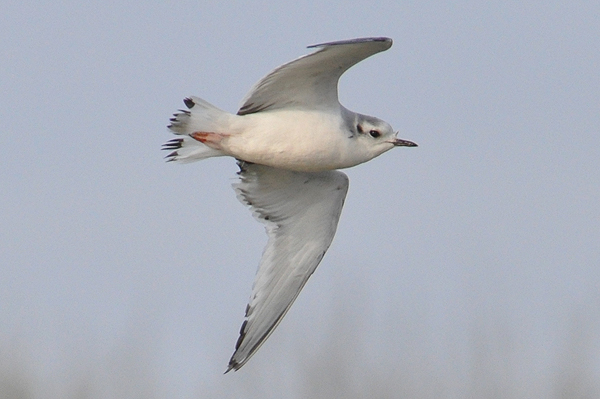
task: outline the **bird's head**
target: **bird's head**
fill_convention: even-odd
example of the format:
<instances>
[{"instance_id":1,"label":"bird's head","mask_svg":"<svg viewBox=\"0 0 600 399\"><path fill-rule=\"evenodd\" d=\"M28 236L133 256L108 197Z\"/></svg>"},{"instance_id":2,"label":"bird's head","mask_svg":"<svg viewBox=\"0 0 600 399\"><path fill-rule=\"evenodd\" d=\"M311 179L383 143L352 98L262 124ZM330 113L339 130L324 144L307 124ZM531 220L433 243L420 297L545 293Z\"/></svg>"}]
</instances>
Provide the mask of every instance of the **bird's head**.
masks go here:
<instances>
[{"instance_id":1,"label":"bird's head","mask_svg":"<svg viewBox=\"0 0 600 399\"><path fill-rule=\"evenodd\" d=\"M358 115L355 128L357 133L357 137L358 141L371 156L372 159L395 147L405 146L408 147L417 147L416 143L410 141L397 138L398 132L395 132L389 123L374 117L363 115Z\"/></svg>"}]
</instances>

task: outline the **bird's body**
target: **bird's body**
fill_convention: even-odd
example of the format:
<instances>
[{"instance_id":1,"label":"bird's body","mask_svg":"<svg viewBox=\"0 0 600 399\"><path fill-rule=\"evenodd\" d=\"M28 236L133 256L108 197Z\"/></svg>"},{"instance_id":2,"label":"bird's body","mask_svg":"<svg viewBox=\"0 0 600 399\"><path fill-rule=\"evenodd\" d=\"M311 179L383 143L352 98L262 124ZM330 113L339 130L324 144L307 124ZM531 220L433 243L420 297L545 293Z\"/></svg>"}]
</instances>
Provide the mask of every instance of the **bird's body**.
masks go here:
<instances>
[{"instance_id":1,"label":"bird's body","mask_svg":"<svg viewBox=\"0 0 600 399\"><path fill-rule=\"evenodd\" d=\"M233 134L223 141L224 151L239 159L268 166L290 170L310 172L339 169L355 165L361 162L364 157L352 148L352 143L348 138L350 132L344 135L341 128L342 120L340 116L333 113L325 113L309 110L288 110L284 109L246 115L237 117L246 120L244 131L240 134ZM294 120L293 125L281 122L287 120Z\"/></svg>"},{"instance_id":2,"label":"bird's body","mask_svg":"<svg viewBox=\"0 0 600 399\"><path fill-rule=\"evenodd\" d=\"M363 145L357 136L356 125L345 123L343 116L348 115L357 120L359 116L341 107L337 112L324 112L316 110L286 109L276 110L244 115L230 115L221 117L220 131L211 132L195 132L197 140L225 155L249 162L290 170L309 172L332 170L351 167L369 160L395 146L389 142L382 142L378 147ZM191 108L192 116L195 110Z\"/></svg>"},{"instance_id":3,"label":"bird's body","mask_svg":"<svg viewBox=\"0 0 600 399\"><path fill-rule=\"evenodd\" d=\"M166 143L162 149L170 150L167 160L185 163L216 156L230 156L238 159L240 180L234 187L240 200L251 208L256 218L265 225L269 239L261 261L237 344L227 371L242 367L277 326L324 255L333 239L348 187L348 176L335 170L354 166L367 161L397 146L417 146L412 142L399 139L389 124L377 118L352 112L343 107L337 99L338 78L349 68L366 57L390 48L392 41L386 38L368 38L318 45L318 51L278 67L254 86L236 115L228 113L197 97L184 99L187 109L175 114L168 128L179 137Z\"/></svg>"}]
</instances>

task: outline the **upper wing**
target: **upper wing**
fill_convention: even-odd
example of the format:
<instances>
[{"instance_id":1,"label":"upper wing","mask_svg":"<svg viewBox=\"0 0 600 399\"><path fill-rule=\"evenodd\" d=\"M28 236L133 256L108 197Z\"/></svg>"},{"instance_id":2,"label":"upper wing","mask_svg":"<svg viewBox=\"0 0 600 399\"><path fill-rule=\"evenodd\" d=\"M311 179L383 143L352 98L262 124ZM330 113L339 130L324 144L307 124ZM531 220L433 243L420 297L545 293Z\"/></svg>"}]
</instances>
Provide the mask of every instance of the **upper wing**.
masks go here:
<instances>
[{"instance_id":1,"label":"upper wing","mask_svg":"<svg viewBox=\"0 0 600 399\"><path fill-rule=\"evenodd\" d=\"M335 107L339 106L337 88L338 80L343 73L358 62L372 55L390 48L392 44L392 40L388 38L364 38L352 40L333 42L310 46L308 48L321 48L315 52L302 57L278 67L263 78L249 91L237 115L243 115L268 110L290 107L294 107L306 109L318 109Z\"/></svg>"},{"instance_id":2,"label":"upper wing","mask_svg":"<svg viewBox=\"0 0 600 399\"><path fill-rule=\"evenodd\" d=\"M240 182L233 185L240 200L251 207L254 216L266 226L268 238L254 283L251 296L234 353L230 360L227 371L242 367L278 325L325 254L334 236L348 187L348 178L344 173L337 171L312 173L294 172L240 161Z\"/></svg>"}]
</instances>

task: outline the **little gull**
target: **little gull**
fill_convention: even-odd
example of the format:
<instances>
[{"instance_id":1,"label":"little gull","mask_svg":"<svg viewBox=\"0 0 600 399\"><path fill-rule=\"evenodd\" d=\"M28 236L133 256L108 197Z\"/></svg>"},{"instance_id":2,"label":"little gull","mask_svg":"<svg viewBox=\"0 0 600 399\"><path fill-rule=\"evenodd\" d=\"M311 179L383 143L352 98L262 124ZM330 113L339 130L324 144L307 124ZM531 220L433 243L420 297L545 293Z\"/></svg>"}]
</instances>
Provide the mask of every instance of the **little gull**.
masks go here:
<instances>
[{"instance_id":1,"label":"little gull","mask_svg":"<svg viewBox=\"0 0 600 399\"><path fill-rule=\"evenodd\" d=\"M218 156L236 157L239 167L239 181L233 185L240 201L249 206L256 219L265 225L268 241L260 262L237 342L226 372L240 369L259 348L278 325L325 254L333 239L348 188L348 177L335 169L348 168L368 161L395 147L416 147L416 143L400 139L389 124L377 118L349 111L339 103L337 89L339 79L343 73L358 62L392 47L392 39L381 37L340 41L308 46L319 50L278 67L263 78L250 90L236 116L224 111L197 97L186 98L184 102L188 110L181 110L171 118L169 128L177 137L164 144L162 149L172 151L165 157L169 161L185 163Z\"/></svg>"}]
</instances>

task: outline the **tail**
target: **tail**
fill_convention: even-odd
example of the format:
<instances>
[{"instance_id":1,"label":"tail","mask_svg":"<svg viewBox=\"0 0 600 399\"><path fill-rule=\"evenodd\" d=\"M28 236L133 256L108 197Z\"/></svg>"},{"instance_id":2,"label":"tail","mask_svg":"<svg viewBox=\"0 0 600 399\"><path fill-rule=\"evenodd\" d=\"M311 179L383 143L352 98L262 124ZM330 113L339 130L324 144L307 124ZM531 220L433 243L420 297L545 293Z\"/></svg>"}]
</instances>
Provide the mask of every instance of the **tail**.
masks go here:
<instances>
[{"instance_id":1,"label":"tail","mask_svg":"<svg viewBox=\"0 0 600 399\"><path fill-rule=\"evenodd\" d=\"M197 97L190 97L183 100L188 110L179 110L170 120L168 127L174 134L182 136L168 141L163 145L161 149L171 151L165 158L169 162L173 161L183 163L193 162L211 157L222 156L227 154L209 147L189 136L193 132L217 132L222 131L227 125L232 115L224 111Z\"/></svg>"}]
</instances>

